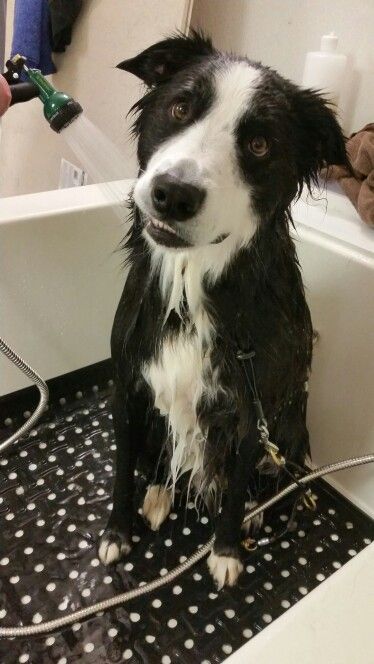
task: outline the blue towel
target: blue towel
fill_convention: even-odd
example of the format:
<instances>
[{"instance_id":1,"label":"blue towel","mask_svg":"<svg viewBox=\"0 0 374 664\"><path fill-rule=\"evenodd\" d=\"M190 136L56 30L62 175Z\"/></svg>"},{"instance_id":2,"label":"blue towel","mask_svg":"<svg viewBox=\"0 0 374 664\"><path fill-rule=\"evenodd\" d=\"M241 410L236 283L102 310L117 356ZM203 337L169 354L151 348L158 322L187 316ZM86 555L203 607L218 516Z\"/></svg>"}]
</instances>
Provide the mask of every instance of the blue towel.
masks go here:
<instances>
[{"instance_id":1,"label":"blue towel","mask_svg":"<svg viewBox=\"0 0 374 664\"><path fill-rule=\"evenodd\" d=\"M5 40L6 18L6 4L5 0L0 0L0 74L2 74L4 70L4 58Z\"/></svg>"},{"instance_id":2,"label":"blue towel","mask_svg":"<svg viewBox=\"0 0 374 664\"><path fill-rule=\"evenodd\" d=\"M55 66L52 60L51 49L50 18L48 0L15 0L14 18L13 27L13 37L11 53L11 58L18 53L26 57L28 66L34 68L40 69L43 74L51 74L56 72Z\"/></svg>"}]
</instances>

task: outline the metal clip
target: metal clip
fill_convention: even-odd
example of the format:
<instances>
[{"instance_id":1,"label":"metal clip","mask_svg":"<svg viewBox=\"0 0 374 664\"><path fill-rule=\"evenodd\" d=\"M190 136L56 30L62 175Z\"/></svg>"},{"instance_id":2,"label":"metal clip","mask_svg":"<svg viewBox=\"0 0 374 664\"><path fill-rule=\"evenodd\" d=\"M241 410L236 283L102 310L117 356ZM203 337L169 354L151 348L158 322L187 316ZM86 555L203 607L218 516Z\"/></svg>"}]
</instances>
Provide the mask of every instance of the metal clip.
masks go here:
<instances>
[{"instance_id":1,"label":"metal clip","mask_svg":"<svg viewBox=\"0 0 374 664\"><path fill-rule=\"evenodd\" d=\"M280 454L279 449L277 451L273 449L269 449L269 454L273 460L276 465L281 466L285 465L286 462L284 457Z\"/></svg>"},{"instance_id":2,"label":"metal clip","mask_svg":"<svg viewBox=\"0 0 374 664\"><path fill-rule=\"evenodd\" d=\"M266 451L271 458L274 463L278 466L282 466L286 464L285 459L281 454L277 445L276 445L269 440L267 440L263 443L266 450Z\"/></svg>"},{"instance_id":3,"label":"metal clip","mask_svg":"<svg viewBox=\"0 0 374 664\"><path fill-rule=\"evenodd\" d=\"M265 418L261 418L263 419L258 419L257 424L257 428L260 434L261 442L262 444L266 445L266 444L269 440L269 431L267 426L267 422Z\"/></svg>"},{"instance_id":4,"label":"metal clip","mask_svg":"<svg viewBox=\"0 0 374 664\"><path fill-rule=\"evenodd\" d=\"M241 542L242 546L247 550L245 551L251 552L255 551L257 548L257 541L249 537L246 538L246 539Z\"/></svg>"},{"instance_id":5,"label":"metal clip","mask_svg":"<svg viewBox=\"0 0 374 664\"><path fill-rule=\"evenodd\" d=\"M309 489L307 490L306 490L303 496L303 502L307 509L314 511L316 510L316 502L310 489Z\"/></svg>"},{"instance_id":6,"label":"metal clip","mask_svg":"<svg viewBox=\"0 0 374 664\"><path fill-rule=\"evenodd\" d=\"M237 359L244 361L252 359L255 357L255 351L251 351L247 352L244 351L239 349L236 354Z\"/></svg>"},{"instance_id":7,"label":"metal clip","mask_svg":"<svg viewBox=\"0 0 374 664\"><path fill-rule=\"evenodd\" d=\"M271 543L271 539L268 537L264 537L260 539L257 542L258 547L266 546L267 545Z\"/></svg>"}]
</instances>

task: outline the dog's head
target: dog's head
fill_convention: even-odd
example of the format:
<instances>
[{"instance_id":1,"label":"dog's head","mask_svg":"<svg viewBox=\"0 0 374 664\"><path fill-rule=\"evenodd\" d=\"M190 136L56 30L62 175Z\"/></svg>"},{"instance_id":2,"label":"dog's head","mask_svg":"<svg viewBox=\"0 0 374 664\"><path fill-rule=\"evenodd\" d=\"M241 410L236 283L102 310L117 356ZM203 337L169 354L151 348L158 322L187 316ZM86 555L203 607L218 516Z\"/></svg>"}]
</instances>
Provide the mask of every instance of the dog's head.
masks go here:
<instances>
[{"instance_id":1,"label":"dog's head","mask_svg":"<svg viewBox=\"0 0 374 664\"><path fill-rule=\"evenodd\" d=\"M150 89L134 107L138 114L134 127L138 140L140 175L134 190L134 199L141 212L146 236L155 243L174 249L201 246L223 242L229 235L240 244L248 243L260 225L283 220L293 199L300 193L303 183L309 185L315 181L320 167L331 164L348 165L343 135L333 113L316 92L301 89L268 68L253 62L216 51L209 40L195 32L191 37L177 36L155 44L137 56L118 65L142 79Z\"/></svg>"}]
</instances>

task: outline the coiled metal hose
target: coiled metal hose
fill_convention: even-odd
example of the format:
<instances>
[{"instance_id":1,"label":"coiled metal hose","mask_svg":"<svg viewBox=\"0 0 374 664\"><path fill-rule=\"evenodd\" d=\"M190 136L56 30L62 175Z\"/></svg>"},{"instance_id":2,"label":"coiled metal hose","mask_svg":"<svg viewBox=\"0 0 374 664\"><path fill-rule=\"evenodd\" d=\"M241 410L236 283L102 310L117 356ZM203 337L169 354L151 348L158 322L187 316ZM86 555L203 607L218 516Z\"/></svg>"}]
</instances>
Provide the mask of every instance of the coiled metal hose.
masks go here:
<instances>
[{"instance_id":1,"label":"coiled metal hose","mask_svg":"<svg viewBox=\"0 0 374 664\"><path fill-rule=\"evenodd\" d=\"M0 628L0 637L31 636L50 632L75 622L83 620L97 613L152 592L157 589L169 583L182 574L209 553L214 543L215 536L212 536L206 544L194 552L187 560L176 567L167 574L148 583L110 598L73 612L65 616L35 625L29 625L21 627L8 627ZM299 479L298 483L294 482L266 501L248 512L245 517L244 523L261 513L299 487L300 483L305 485L314 480L325 475L352 467L374 462L374 454L369 454L364 456L340 461L319 468Z\"/></svg>"},{"instance_id":2,"label":"coiled metal hose","mask_svg":"<svg viewBox=\"0 0 374 664\"><path fill-rule=\"evenodd\" d=\"M25 423L13 434L0 444L0 452L2 452L10 446L11 444L30 431L36 423L48 405L49 392L48 387L44 380L16 353L12 350L8 344L0 337L0 351L24 373L38 387L40 395L40 399L37 407Z\"/></svg>"},{"instance_id":3,"label":"coiled metal hose","mask_svg":"<svg viewBox=\"0 0 374 664\"><path fill-rule=\"evenodd\" d=\"M0 627L0 637L22 637L48 633L75 622L83 620L93 615L146 594L148 594L172 581L194 565L209 553L214 543L215 537L214 534L205 545L198 549L185 561L163 576L143 585L110 598L73 612L65 616L38 624L19 627ZM374 462L374 453L333 463L314 470L290 484L268 500L252 509L246 514L243 523L245 523L270 507L302 485L306 485L317 478L342 470ZM0 338L0 350L12 361L29 377L36 381L41 394L41 398L38 407L26 423L12 436L0 445L0 452L32 427L45 408L48 400L48 389L44 381Z\"/></svg>"}]
</instances>

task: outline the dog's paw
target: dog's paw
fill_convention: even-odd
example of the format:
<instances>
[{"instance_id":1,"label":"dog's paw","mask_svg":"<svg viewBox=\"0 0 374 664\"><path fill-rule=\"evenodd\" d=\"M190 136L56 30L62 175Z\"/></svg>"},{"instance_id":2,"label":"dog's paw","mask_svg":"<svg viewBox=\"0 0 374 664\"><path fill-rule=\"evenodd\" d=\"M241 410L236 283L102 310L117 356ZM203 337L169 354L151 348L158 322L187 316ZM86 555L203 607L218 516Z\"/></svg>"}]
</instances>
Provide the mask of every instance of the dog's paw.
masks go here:
<instances>
[{"instance_id":1,"label":"dog's paw","mask_svg":"<svg viewBox=\"0 0 374 664\"><path fill-rule=\"evenodd\" d=\"M262 528L263 524L263 512L259 513L259 514L242 525L242 531L247 535L256 533ZM257 501L249 501L245 503L245 515L252 509L258 505Z\"/></svg>"},{"instance_id":2,"label":"dog's paw","mask_svg":"<svg viewBox=\"0 0 374 664\"><path fill-rule=\"evenodd\" d=\"M237 580L243 569L243 565L238 558L231 556L220 555L212 551L207 562L209 570L216 583L218 590L222 589L226 585L231 586L235 585Z\"/></svg>"},{"instance_id":3,"label":"dog's paw","mask_svg":"<svg viewBox=\"0 0 374 664\"><path fill-rule=\"evenodd\" d=\"M104 532L100 540L98 550L98 555L101 562L108 565L117 561L128 554L131 550L131 546L129 538L117 529L108 527Z\"/></svg>"},{"instance_id":4,"label":"dog's paw","mask_svg":"<svg viewBox=\"0 0 374 664\"><path fill-rule=\"evenodd\" d=\"M144 500L142 509L143 515L149 523L150 527L153 531L157 531L170 512L172 501L170 491L161 485L152 485L148 487Z\"/></svg>"}]
</instances>

